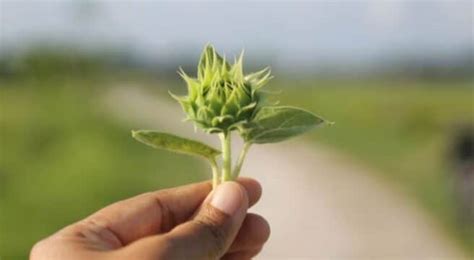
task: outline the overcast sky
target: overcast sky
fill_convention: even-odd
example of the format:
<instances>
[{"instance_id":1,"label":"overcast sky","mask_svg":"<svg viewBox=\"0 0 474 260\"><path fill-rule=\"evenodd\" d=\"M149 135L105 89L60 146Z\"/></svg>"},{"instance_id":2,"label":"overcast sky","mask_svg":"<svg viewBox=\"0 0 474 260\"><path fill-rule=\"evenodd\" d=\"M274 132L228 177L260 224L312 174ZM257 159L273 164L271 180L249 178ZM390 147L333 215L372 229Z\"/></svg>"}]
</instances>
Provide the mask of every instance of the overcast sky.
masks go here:
<instances>
[{"instance_id":1,"label":"overcast sky","mask_svg":"<svg viewBox=\"0 0 474 260\"><path fill-rule=\"evenodd\" d=\"M244 47L251 56L269 55L279 64L334 62L365 63L384 58L413 53L444 56L464 50L473 45L473 1L306 1L302 2L288 1L284 2L264 1L255 2L245 1L204 2L200 1L183 2L143 1L1 1L1 50L5 51L14 46L26 46L36 42L64 42L82 46L118 46L133 50L150 58L169 58L184 53L197 56L205 42L212 42L218 49L232 55Z\"/></svg>"}]
</instances>

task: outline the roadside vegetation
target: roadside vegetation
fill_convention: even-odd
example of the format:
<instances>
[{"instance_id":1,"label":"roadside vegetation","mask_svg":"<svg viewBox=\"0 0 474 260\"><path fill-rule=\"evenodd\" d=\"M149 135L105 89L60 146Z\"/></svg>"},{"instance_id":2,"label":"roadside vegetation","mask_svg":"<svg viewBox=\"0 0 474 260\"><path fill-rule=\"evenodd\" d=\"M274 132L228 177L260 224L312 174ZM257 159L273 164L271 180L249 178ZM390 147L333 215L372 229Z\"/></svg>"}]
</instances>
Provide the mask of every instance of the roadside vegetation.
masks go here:
<instances>
[{"instance_id":1,"label":"roadside vegetation","mask_svg":"<svg viewBox=\"0 0 474 260\"><path fill-rule=\"evenodd\" d=\"M0 93L1 100L0 127L1 134L0 147L0 256L9 259L26 259L32 245L40 239L112 202L144 192L206 179L205 169L197 159L154 150L139 144L130 137L131 126L119 125L100 110L98 92L108 83L100 79L88 80L67 78L60 80L34 80L1 82Z\"/></svg>"},{"instance_id":2,"label":"roadside vegetation","mask_svg":"<svg viewBox=\"0 0 474 260\"><path fill-rule=\"evenodd\" d=\"M441 224L471 252L474 244L474 227L462 222L458 210L459 202L455 200L454 185L456 174L451 156L454 138L458 131L465 127L474 125L474 90L470 81L441 81L376 79L378 80L330 80L326 81L308 80L291 85L285 80L274 82L273 89L284 89L279 96L285 103L300 105L307 109L317 111L327 111L324 115L337 123L332 127L323 129L310 135L313 141L335 147L340 151L373 167L384 177L400 190L408 193L437 218Z\"/></svg>"},{"instance_id":3,"label":"roadside vegetation","mask_svg":"<svg viewBox=\"0 0 474 260\"><path fill-rule=\"evenodd\" d=\"M168 90L181 95L185 88L175 73L158 77L148 70L130 69L134 61L106 61L74 52L65 56L54 52L42 51L41 55L35 52L22 58L5 58L0 60L0 257L25 259L34 242L114 201L147 191L183 184L208 178L208 169L199 160L145 147L130 138L130 130L136 126L126 125L111 118L101 107L101 94L104 88L115 86L124 79L150 88L158 95L168 95ZM457 204L453 194L454 173L449 157L453 136L460 127L474 124L474 110L472 81L409 79L394 78L329 80L311 78L298 80L278 76L268 84L270 89L283 91L276 97L286 104L300 106L336 122L334 126L320 129L307 137L315 142L331 146L373 168L400 190L409 194L438 220L441 225L473 255L474 227L464 225L459 220Z\"/></svg>"}]
</instances>

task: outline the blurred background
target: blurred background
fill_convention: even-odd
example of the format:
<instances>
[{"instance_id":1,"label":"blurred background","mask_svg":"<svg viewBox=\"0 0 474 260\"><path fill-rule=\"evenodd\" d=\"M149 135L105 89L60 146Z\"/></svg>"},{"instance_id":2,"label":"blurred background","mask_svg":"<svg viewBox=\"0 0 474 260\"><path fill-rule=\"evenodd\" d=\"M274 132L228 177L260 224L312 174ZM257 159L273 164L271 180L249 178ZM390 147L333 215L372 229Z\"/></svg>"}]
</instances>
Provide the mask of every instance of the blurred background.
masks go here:
<instances>
[{"instance_id":1,"label":"blurred background","mask_svg":"<svg viewBox=\"0 0 474 260\"><path fill-rule=\"evenodd\" d=\"M0 259L25 258L34 242L112 202L151 190L179 185L209 178L207 166L197 159L149 149L130 138L130 129L147 128L174 130L181 127L180 118L169 117L179 110L167 95L168 89L182 94L186 87L175 71L180 66L193 75L202 47L211 42L219 51L232 58L244 48L246 73L270 65L275 76L268 87L284 103L304 107L337 123L332 127L324 128L284 145L265 145L249 155L254 158L244 169L244 175L263 176L264 198L256 210L266 214L273 228L273 235L262 257L270 259L385 256L389 257L420 256L455 258L474 256L474 108L473 1L239 1L8 1L0 0ZM272 199L284 195L288 203L305 203L307 209L294 207L291 213L277 213L287 206ZM281 227L285 223L291 227L295 218L302 220L299 224L321 222L318 226L309 226L294 233ZM288 171L280 173L272 166L273 160L286 162ZM322 237L338 246L318 246L317 237ZM401 243L411 237L418 240L410 245ZM321 218L329 208L335 217ZM301 154L285 156L292 148ZM349 229L355 240L346 240ZM328 234L318 227L331 227ZM396 230L409 230L394 237Z\"/></svg>"}]
</instances>

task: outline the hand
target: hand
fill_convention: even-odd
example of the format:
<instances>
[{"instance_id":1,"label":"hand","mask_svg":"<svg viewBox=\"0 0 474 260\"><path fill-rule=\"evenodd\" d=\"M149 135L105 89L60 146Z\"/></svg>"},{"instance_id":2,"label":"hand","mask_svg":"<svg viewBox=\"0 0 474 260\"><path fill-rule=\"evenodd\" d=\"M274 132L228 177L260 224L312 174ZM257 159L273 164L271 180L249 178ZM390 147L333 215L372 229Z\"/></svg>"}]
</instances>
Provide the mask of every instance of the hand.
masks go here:
<instances>
[{"instance_id":1,"label":"hand","mask_svg":"<svg viewBox=\"0 0 474 260\"><path fill-rule=\"evenodd\" d=\"M78 222L66 227L49 237L39 242L33 247L30 258L34 260L45 259L201 259L249 259L259 253L269 236L270 231L267 221L258 215L247 213L247 209L258 201L261 195L261 186L254 180L240 177L237 182L226 182L218 186L216 190L211 193L211 184L207 182L200 183L159 191L146 193L111 205Z\"/></svg>"}]
</instances>

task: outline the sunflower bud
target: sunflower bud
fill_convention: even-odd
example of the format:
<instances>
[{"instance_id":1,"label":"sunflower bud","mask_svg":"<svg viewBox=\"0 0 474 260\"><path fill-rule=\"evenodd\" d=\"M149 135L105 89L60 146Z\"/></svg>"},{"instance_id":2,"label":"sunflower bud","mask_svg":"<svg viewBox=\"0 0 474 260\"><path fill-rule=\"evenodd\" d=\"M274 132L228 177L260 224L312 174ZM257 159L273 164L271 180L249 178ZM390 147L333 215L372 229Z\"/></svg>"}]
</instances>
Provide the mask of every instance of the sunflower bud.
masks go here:
<instances>
[{"instance_id":1,"label":"sunflower bud","mask_svg":"<svg viewBox=\"0 0 474 260\"><path fill-rule=\"evenodd\" d=\"M247 75L243 74L242 64L243 54L231 65L215 51L214 47L207 45L202 54L198 65L197 78L190 77L181 69L179 73L186 83L188 90L188 95L180 97L174 96L179 102L187 115L187 120L193 121L195 125L201 128L208 133L227 133L252 120L257 110L262 104L262 97L259 89L265 85L271 77L269 68Z\"/></svg>"}]
</instances>

